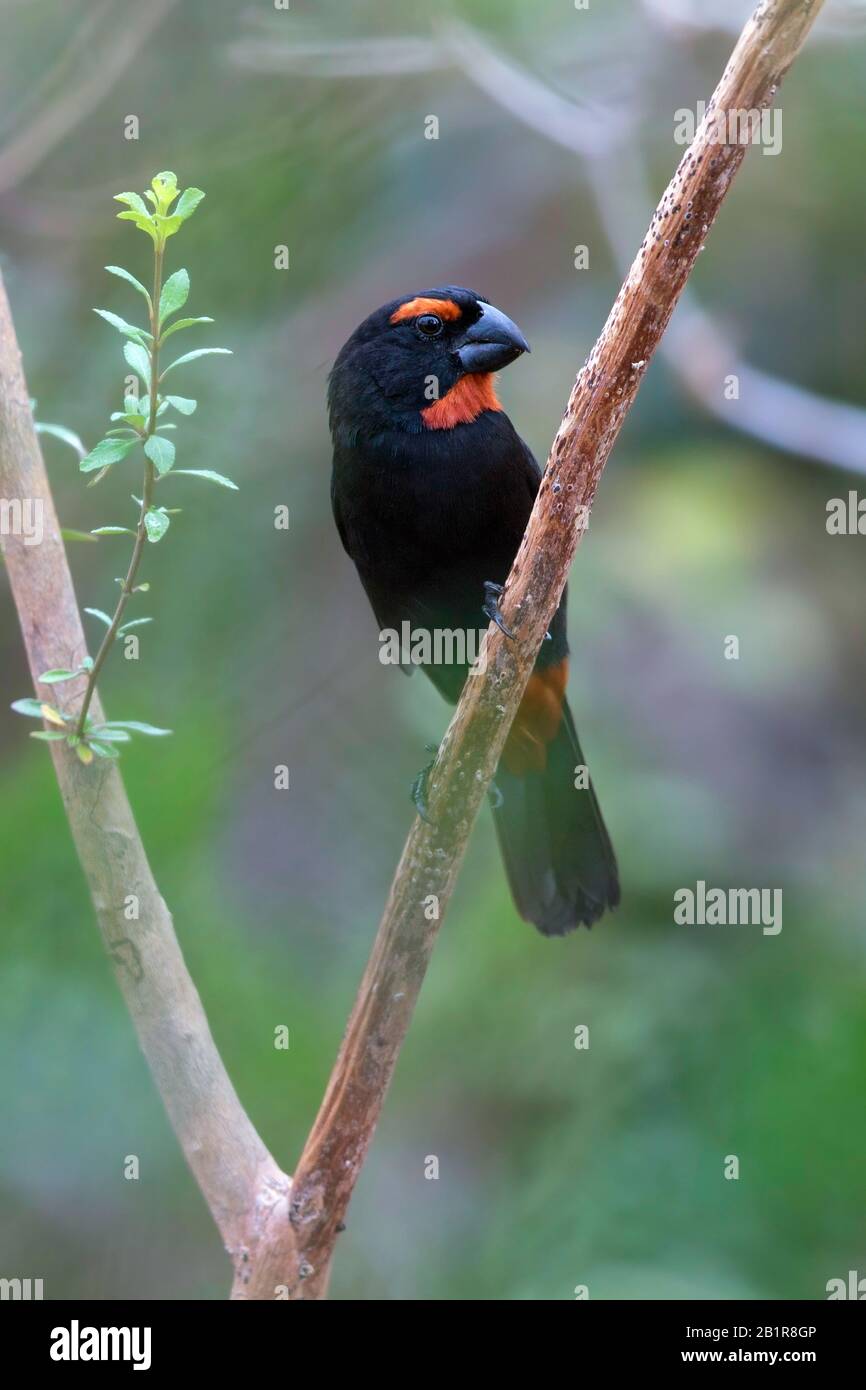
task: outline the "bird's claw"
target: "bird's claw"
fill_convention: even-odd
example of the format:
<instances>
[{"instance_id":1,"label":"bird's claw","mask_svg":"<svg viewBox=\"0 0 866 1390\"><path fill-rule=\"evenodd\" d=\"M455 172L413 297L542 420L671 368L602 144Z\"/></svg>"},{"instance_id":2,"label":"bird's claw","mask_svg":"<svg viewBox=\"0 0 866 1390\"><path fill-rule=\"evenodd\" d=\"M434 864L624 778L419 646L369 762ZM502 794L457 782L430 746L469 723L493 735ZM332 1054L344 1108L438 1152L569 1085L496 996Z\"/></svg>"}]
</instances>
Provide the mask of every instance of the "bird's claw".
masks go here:
<instances>
[{"instance_id":1,"label":"bird's claw","mask_svg":"<svg viewBox=\"0 0 866 1390\"><path fill-rule=\"evenodd\" d=\"M500 809L504 802L504 795L494 780L490 782L488 789L488 797L492 808L495 812Z\"/></svg>"},{"instance_id":2,"label":"bird's claw","mask_svg":"<svg viewBox=\"0 0 866 1390\"><path fill-rule=\"evenodd\" d=\"M503 586L491 581L485 581L484 586L485 601L481 609L487 617L496 624L507 638L514 640L514 634L506 624L500 609L498 600L503 591Z\"/></svg>"}]
</instances>

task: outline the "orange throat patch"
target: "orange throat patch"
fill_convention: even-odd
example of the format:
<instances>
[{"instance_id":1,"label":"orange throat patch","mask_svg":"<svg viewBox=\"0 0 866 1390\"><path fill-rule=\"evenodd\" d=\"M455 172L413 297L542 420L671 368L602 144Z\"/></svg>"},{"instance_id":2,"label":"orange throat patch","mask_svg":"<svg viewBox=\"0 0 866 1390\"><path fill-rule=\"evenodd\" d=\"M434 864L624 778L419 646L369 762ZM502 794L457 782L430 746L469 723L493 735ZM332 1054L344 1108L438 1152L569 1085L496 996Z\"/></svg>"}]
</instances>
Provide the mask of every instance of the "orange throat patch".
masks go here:
<instances>
[{"instance_id":1,"label":"orange throat patch","mask_svg":"<svg viewBox=\"0 0 866 1390\"><path fill-rule=\"evenodd\" d=\"M421 411L422 419L427 429L450 429L459 424L470 423L486 410L501 411L502 407L496 395L494 373L475 373L464 376L442 397Z\"/></svg>"}]
</instances>

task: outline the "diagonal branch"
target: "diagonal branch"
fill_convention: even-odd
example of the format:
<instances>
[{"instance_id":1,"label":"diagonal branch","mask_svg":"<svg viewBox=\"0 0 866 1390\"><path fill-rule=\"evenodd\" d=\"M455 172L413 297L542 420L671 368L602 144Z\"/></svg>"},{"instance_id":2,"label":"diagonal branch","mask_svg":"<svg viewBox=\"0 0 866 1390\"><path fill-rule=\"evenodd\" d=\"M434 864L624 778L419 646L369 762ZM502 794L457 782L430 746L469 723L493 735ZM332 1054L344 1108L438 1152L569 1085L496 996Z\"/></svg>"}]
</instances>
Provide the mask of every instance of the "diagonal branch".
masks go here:
<instances>
[{"instance_id":1,"label":"diagonal branch","mask_svg":"<svg viewBox=\"0 0 866 1390\"><path fill-rule=\"evenodd\" d=\"M823 0L762 0L744 29L693 142L667 188L596 345L577 378L551 451L530 521L501 600L506 622L518 635L512 644L493 626L486 637L487 674L468 679L428 782L433 825L415 819L394 879L379 930L320 1112L299 1162L293 1184L292 1219L310 1270L304 1296L324 1295L333 1246L372 1137L475 820L545 634L556 609L605 464L642 379L746 150L744 145L716 143L714 119L717 112L766 109L809 32Z\"/></svg>"}]
</instances>

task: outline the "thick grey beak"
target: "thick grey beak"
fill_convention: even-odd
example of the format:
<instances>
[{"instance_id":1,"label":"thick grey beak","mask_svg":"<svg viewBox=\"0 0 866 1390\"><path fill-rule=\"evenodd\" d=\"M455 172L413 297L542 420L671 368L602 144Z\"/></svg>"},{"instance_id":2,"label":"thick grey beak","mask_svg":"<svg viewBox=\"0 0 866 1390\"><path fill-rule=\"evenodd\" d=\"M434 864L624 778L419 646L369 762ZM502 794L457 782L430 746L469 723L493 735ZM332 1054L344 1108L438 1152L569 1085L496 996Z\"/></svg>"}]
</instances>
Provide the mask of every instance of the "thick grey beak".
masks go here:
<instances>
[{"instance_id":1,"label":"thick grey beak","mask_svg":"<svg viewBox=\"0 0 866 1390\"><path fill-rule=\"evenodd\" d=\"M494 306L485 303L480 319L467 330L462 344L457 350L457 355L465 372L476 373L496 371L506 366L523 353L531 351L529 345L516 324Z\"/></svg>"}]
</instances>

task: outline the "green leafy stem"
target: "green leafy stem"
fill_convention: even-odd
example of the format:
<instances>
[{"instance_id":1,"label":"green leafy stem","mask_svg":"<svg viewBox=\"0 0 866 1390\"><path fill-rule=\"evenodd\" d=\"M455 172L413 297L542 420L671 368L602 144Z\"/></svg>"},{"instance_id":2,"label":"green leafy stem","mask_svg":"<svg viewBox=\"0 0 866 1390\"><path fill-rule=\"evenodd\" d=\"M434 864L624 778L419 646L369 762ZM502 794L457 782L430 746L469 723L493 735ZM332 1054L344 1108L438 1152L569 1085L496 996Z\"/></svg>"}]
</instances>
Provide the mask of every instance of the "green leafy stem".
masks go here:
<instances>
[{"instance_id":1,"label":"green leafy stem","mask_svg":"<svg viewBox=\"0 0 866 1390\"><path fill-rule=\"evenodd\" d=\"M140 327L104 309L95 311L125 338L124 358L144 387L144 394L126 394L123 411L113 413L110 420L118 422L80 462L81 472L92 474L91 487L136 449L143 446L144 464L141 498L132 496L139 514L136 527L104 526L92 530L92 536L133 535L133 550L125 577L119 578L120 594L113 615L91 608L84 610L107 627L95 658L85 657L76 671L60 668L42 673L40 683L58 684L84 676L88 679L77 715L35 699L16 700L11 708L25 716L44 719L52 728L31 734L47 742L65 740L83 762L119 756L116 744L128 741L133 732L158 736L171 732L137 721L94 721L89 712L98 677L115 641L134 627L153 621L145 617L123 622L132 595L147 591L150 585L136 582L146 544L161 541L178 509L155 505L156 486L171 474L193 476L236 490L235 482L209 469L177 469L175 444L165 436L176 428L162 418L169 409L188 417L196 408L196 400L162 392L162 384L170 371L206 355L230 353L230 349L209 347L189 351L163 367L160 352L172 334L213 321L210 317L184 318L167 323L187 302L191 282L187 271L181 268L162 281L166 241L189 219L205 195L196 187L180 191L173 172L157 173L145 195L151 207L135 192L118 193L115 199L127 206L117 217L131 221L153 241L152 291L121 266L106 266L106 270L126 281L147 300L148 328Z\"/></svg>"}]
</instances>

